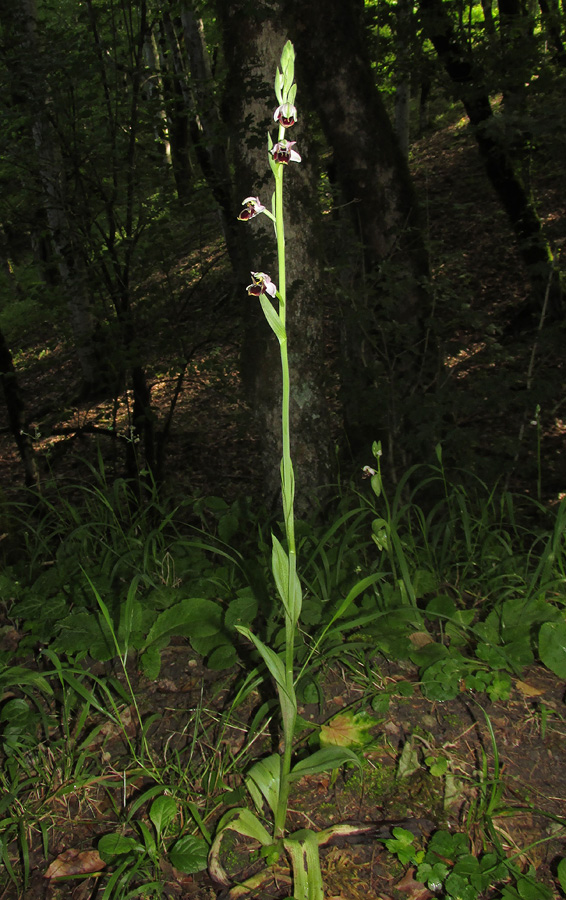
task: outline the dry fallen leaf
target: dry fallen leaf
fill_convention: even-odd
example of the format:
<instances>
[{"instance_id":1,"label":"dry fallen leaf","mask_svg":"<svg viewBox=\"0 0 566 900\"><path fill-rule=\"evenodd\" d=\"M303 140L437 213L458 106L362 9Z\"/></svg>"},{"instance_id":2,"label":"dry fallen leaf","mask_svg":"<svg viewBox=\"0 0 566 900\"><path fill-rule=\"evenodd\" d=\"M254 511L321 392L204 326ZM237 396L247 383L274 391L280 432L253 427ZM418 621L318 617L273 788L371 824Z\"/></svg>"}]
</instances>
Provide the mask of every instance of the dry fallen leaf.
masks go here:
<instances>
[{"instance_id":1,"label":"dry fallen leaf","mask_svg":"<svg viewBox=\"0 0 566 900\"><path fill-rule=\"evenodd\" d=\"M524 696L529 697L539 696L545 693L544 689L540 689L533 686L528 683L518 680L514 683L516 687Z\"/></svg>"},{"instance_id":2,"label":"dry fallen leaf","mask_svg":"<svg viewBox=\"0 0 566 900\"><path fill-rule=\"evenodd\" d=\"M435 895L427 889L425 885L415 880L414 875L415 869L411 866L404 876L395 886L399 892L407 893L412 900L428 900Z\"/></svg>"},{"instance_id":3,"label":"dry fallen leaf","mask_svg":"<svg viewBox=\"0 0 566 900\"><path fill-rule=\"evenodd\" d=\"M100 871L107 865L100 857L96 850L81 851L76 849L71 848L64 851L52 862L43 876L45 879L54 880L76 875L89 875Z\"/></svg>"},{"instance_id":4,"label":"dry fallen leaf","mask_svg":"<svg viewBox=\"0 0 566 900\"><path fill-rule=\"evenodd\" d=\"M434 642L433 637L427 632L418 631L409 635L409 639L412 644L418 649L419 649L428 644Z\"/></svg>"}]
</instances>

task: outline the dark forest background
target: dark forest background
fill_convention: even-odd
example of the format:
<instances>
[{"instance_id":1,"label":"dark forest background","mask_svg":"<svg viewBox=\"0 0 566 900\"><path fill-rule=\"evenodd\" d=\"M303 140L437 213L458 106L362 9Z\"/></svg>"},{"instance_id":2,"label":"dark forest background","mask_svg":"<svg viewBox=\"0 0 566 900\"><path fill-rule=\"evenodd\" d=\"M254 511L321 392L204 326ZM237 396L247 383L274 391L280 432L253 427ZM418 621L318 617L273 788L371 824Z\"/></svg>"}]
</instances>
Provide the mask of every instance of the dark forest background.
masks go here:
<instances>
[{"instance_id":1,"label":"dark forest background","mask_svg":"<svg viewBox=\"0 0 566 900\"><path fill-rule=\"evenodd\" d=\"M466 3L461 0L292 2L39 1L17 0L1 7L0 245L1 249L0 365L4 390L4 486L43 484L49 473L63 473L76 452L90 457L97 446L115 475L150 477L158 485L256 494L271 504L279 486L278 351L258 307L244 292L251 269L275 273L274 247L268 221L237 222L244 197L271 195L266 150L274 71L287 36L296 44L299 120L294 132L304 163L288 167L287 188L291 360L293 371L293 454L302 498L366 464L373 440L382 441L384 472L394 482L414 463L430 461L440 441L446 463L554 496L563 488L563 269L565 154L563 7L555 0Z\"/></svg>"}]
</instances>

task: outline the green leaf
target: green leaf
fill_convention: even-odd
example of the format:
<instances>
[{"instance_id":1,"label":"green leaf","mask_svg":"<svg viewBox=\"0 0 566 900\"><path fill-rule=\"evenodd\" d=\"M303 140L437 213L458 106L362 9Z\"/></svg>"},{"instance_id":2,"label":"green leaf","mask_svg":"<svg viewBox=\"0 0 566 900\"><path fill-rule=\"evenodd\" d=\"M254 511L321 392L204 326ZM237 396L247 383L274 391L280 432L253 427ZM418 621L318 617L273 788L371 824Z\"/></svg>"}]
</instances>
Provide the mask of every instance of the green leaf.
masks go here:
<instances>
[{"instance_id":1,"label":"green leaf","mask_svg":"<svg viewBox=\"0 0 566 900\"><path fill-rule=\"evenodd\" d=\"M229 603L225 616L224 622L227 627L236 627L237 625L248 626L252 623L257 614L258 608L258 599L252 594L248 593L237 597Z\"/></svg>"},{"instance_id":2,"label":"green leaf","mask_svg":"<svg viewBox=\"0 0 566 900\"><path fill-rule=\"evenodd\" d=\"M293 875L294 900L324 900L324 886L321 871L318 839L318 835L310 829L305 829L284 839L284 846L291 859Z\"/></svg>"},{"instance_id":3,"label":"green leaf","mask_svg":"<svg viewBox=\"0 0 566 900\"><path fill-rule=\"evenodd\" d=\"M240 807L229 811L220 821L218 826L217 837L225 830L232 830L242 835L256 840L264 846L270 846L272 843L272 838L259 820L257 816L245 807Z\"/></svg>"},{"instance_id":4,"label":"green leaf","mask_svg":"<svg viewBox=\"0 0 566 900\"><path fill-rule=\"evenodd\" d=\"M566 859L562 858L558 864L557 869L557 876L561 887L564 892L566 892Z\"/></svg>"},{"instance_id":5,"label":"green leaf","mask_svg":"<svg viewBox=\"0 0 566 900\"><path fill-rule=\"evenodd\" d=\"M156 680L159 675L161 667L161 650L154 644L148 648L139 658L140 666L141 670L146 677L151 680Z\"/></svg>"},{"instance_id":6,"label":"green leaf","mask_svg":"<svg viewBox=\"0 0 566 900\"><path fill-rule=\"evenodd\" d=\"M259 298L264 315L269 325L272 329L280 343L286 341L286 330L279 316L267 295L261 294ZM274 175L277 171L277 164L273 162L271 154L268 154L274 171Z\"/></svg>"},{"instance_id":7,"label":"green leaf","mask_svg":"<svg viewBox=\"0 0 566 900\"><path fill-rule=\"evenodd\" d=\"M0 689L4 689L14 686L29 685L37 688L47 695L52 695L53 691L45 677L22 666L12 666L0 672Z\"/></svg>"},{"instance_id":8,"label":"green leaf","mask_svg":"<svg viewBox=\"0 0 566 900\"><path fill-rule=\"evenodd\" d=\"M171 796L162 795L156 798L150 807L149 816L156 829L159 836L162 832L170 823L174 819L178 812L177 804Z\"/></svg>"},{"instance_id":9,"label":"green leaf","mask_svg":"<svg viewBox=\"0 0 566 900\"><path fill-rule=\"evenodd\" d=\"M238 625L237 630L254 644L260 654L279 689L296 708L296 698L287 690L285 668L282 660L271 648L266 645L255 635L247 628Z\"/></svg>"},{"instance_id":10,"label":"green leaf","mask_svg":"<svg viewBox=\"0 0 566 900\"><path fill-rule=\"evenodd\" d=\"M450 620L455 618L457 612L455 604L452 598L444 594L439 594L431 599L427 605L425 612L427 618L432 619Z\"/></svg>"},{"instance_id":11,"label":"green leaf","mask_svg":"<svg viewBox=\"0 0 566 900\"><path fill-rule=\"evenodd\" d=\"M361 761L355 753L347 748L334 746L330 746L319 750L297 763L293 767L289 776L291 780L296 780L306 775L310 775L333 770L338 768L348 763L352 763L361 768Z\"/></svg>"},{"instance_id":12,"label":"green leaf","mask_svg":"<svg viewBox=\"0 0 566 900\"><path fill-rule=\"evenodd\" d=\"M545 622L541 627L539 634L539 652L540 658L544 665L548 668L561 679L566 679L566 622Z\"/></svg>"},{"instance_id":13,"label":"green leaf","mask_svg":"<svg viewBox=\"0 0 566 900\"><path fill-rule=\"evenodd\" d=\"M94 660L105 661L115 658L117 651L112 635L111 627L103 615L91 613L84 610L69 614L58 624L59 632L51 647L58 652L75 653L81 651L87 651Z\"/></svg>"},{"instance_id":14,"label":"green leaf","mask_svg":"<svg viewBox=\"0 0 566 900\"><path fill-rule=\"evenodd\" d=\"M235 648L232 644L226 643L222 643L212 650L206 659L206 667L211 670L215 671L219 671L233 667L238 662L238 656Z\"/></svg>"},{"instance_id":15,"label":"green leaf","mask_svg":"<svg viewBox=\"0 0 566 900\"><path fill-rule=\"evenodd\" d=\"M220 538L224 543L228 544L239 529L239 519L232 513L228 513L220 518L218 525L218 534Z\"/></svg>"},{"instance_id":16,"label":"green leaf","mask_svg":"<svg viewBox=\"0 0 566 900\"><path fill-rule=\"evenodd\" d=\"M208 598L186 598L161 613L150 630L143 649L147 649L152 644L172 635L180 635L197 638L212 636L222 629L222 611L219 604Z\"/></svg>"},{"instance_id":17,"label":"green leaf","mask_svg":"<svg viewBox=\"0 0 566 900\"><path fill-rule=\"evenodd\" d=\"M100 839L97 846L98 851L102 859L108 863L116 856L128 854L134 851L143 851L143 846L134 837L115 834L107 834Z\"/></svg>"},{"instance_id":18,"label":"green leaf","mask_svg":"<svg viewBox=\"0 0 566 900\"><path fill-rule=\"evenodd\" d=\"M206 870L208 857L208 845L202 838L191 835L187 835L179 839L168 852L169 862L179 871L186 874L194 874Z\"/></svg>"},{"instance_id":19,"label":"green leaf","mask_svg":"<svg viewBox=\"0 0 566 900\"><path fill-rule=\"evenodd\" d=\"M262 797L266 800L274 816L278 808L280 789L281 758L278 753L272 755L255 763L249 771L246 777L246 784L257 809L260 814L263 806Z\"/></svg>"},{"instance_id":20,"label":"green leaf","mask_svg":"<svg viewBox=\"0 0 566 900\"><path fill-rule=\"evenodd\" d=\"M272 534L272 569L277 589L286 612L293 624L297 623L301 613L302 595L301 587L297 572L293 570L292 579L289 581L290 565L289 558L276 536Z\"/></svg>"}]
</instances>

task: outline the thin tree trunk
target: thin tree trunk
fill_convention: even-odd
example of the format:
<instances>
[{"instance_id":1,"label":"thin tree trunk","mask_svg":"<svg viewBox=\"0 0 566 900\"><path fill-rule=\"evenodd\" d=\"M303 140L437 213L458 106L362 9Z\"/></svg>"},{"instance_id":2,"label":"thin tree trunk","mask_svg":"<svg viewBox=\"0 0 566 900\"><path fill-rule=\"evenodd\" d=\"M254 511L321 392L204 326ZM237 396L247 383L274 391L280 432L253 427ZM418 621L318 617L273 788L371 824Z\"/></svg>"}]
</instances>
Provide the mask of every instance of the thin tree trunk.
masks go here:
<instances>
[{"instance_id":1,"label":"thin tree trunk","mask_svg":"<svg viewBox=\"0 0 566 900\"><path fill-rule=\"evenodd\" d=\"M409 155L410 129L410 107L411 85L410 74L411 70L412 18L413 10L412 3L407 0L398 0L396 7L396 70L395 83L395 131L402 154L407 160Z\"/></svg>"},{"instance_id":2,"label":"thin tree trunk","mask_svg":"<svg viewBox=\"0 0 566 900\"><path fill-rule=\"evenodd\" d=\"M563 316L563 288L558 269L555 265L552 250L547 240L533 202L518 175L512 158L506 146L505 133L494 117L483 73L458 40L441 0L421 0L421 9L426 30L464 108L472 126L488 177L508 217L516 236L518 248L530 281L534 312L539 312L544 305L547 290L549 293L548 311L555 320Z\"/></svg>"},{"instance_id":3,"label":"thin tree trunk","mask_svg":"<svg viewBox=\"0 0 566 900\"><path fill-rule=\"evenodd\" d=\"M191 135L192 103L175 28L168 11L164 10L162 16L164 52L162 62L163 77L167 95L167 115L173 168L178 197L182 203L188 203L192 194L190 153Z\"/></svg>"},{"instance_id":4,"label":"thin tree trunk","mask_svg":"<svg viewBox=\"0 0 566 900\"><path fill-rule=\"evenodd\" d=\"M205 39L203 21L197 17L192 3L184 2L181 7L181 18L185 47L188 56L192 87L198 118L194 120L195 129L193 140L199 163L219 209L220 219L228 253L234 273L238 272L240 265L239 255L240 243L237 232L239 225L234 215L232 188L232 179L227 151L227 125L222 121L213 90L214 82Z\"/></svg>"},{"instance_id":5,"label":"thin tree trunk","mask_svg":"<svg viewBox=\"0 0 566 900\"><path fill-rule=\"evenodd\" d=\"M555 52L555 60L562 68L566 66L566 50L562 40L560 14L557 3L553 0L539 0L539 5L541 12L544 26L548 35L550 43L553 47Z\"/></svg>"},{"instance_id":6,"label":"thin tree trunk","mask_svg":"<svg viewBox=\"0 0 566 900\"><path fill-rule=\"evenodd\" d=\"M24 413L24 405L15 369L10 351L3 333L0 330L0 377L5 398L10 430L16 443L24 468L26 486L32 486L39 487L39 476L31 438L26 427Z\"/></svg>"},{"instance_id":7,"label":"thin tree trunk","mask_svg":"<svg viewBox=\"0 0 566 900\"><path fill-rule=\"evenodd\" d=\"M65 293L76 350L82 372L84 393L88 394L95 390L100 377L102 363L97 353L94 339L96 328L84 265L68 215L64 166L57 136L50 115L48 90L45 79L46 75L36 28L36 13L34 0L20 0L11 4L0 4L0 16L11 46L18 47L17 55L9 55L15 78L15 89L29 110L33 140L37 156L39 180L41 185L43 202L62 287Z\"/></svg>"}]
</instances>

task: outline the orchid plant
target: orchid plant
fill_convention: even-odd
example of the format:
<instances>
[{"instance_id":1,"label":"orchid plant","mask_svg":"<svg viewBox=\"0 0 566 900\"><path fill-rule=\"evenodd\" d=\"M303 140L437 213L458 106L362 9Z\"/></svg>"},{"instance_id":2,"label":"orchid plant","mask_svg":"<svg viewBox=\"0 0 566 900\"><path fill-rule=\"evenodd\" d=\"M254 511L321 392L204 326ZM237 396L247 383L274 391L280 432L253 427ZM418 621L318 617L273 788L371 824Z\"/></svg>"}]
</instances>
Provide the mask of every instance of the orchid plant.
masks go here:
<instances>
[{"instance_id":1,"label":"orchid plant","mask_svg":"<svg viewBox=\"0 0 566 900\"><path fill-rule=\"evenodd\" d=\"M247 892L264 880L271 866L285 852L290 860L293 872L294 897L298 900L322 900L323 890L318 848L338 829L342 834L349 829L344 825L318 832L306 829L288 835L286 828L290 791L294 783L304 776L337 769L346 763L361 764L355 753L345 747L327 746L298 761L293 760L293 743L297 720L295 653L295 637L301 613L302 591L297 569L294 502L295 490L290 437L290 385L286 317L287 312L283 188L284 173L288 164L302 162L295 141L288 140L286 133L297 121L294 47L289 40L283 49L275 80L275 92L278 104L273 117L278 126L277 143L268 136L268 157L275 184L270 211L257 196L246 197L238 219L245 222L264 214L273 221L277 248L277 285L265 272L253 272L248 294L259 299L265 318L279 342L282 372L281 426L282 433L281 489L284 524L284 541L272 534L272 574L284 617L285 629L284 651L281 655L263 642L249 628L239 627L239 632L253 643L276 686L282 725L281 752L256 761L247 774L246 785L255 806L255 812L246 807L232 809L220 820L209 856L209 870L214 879L229 888L232 884L220 860L221 843L227 829L258 841L262 848L261 854L266 861L266 868L243 885L232 887L229 896L233 898ZM343 603L339 615L348 606L352 598L348 597Z\"/></svg>"}]
</instances>

